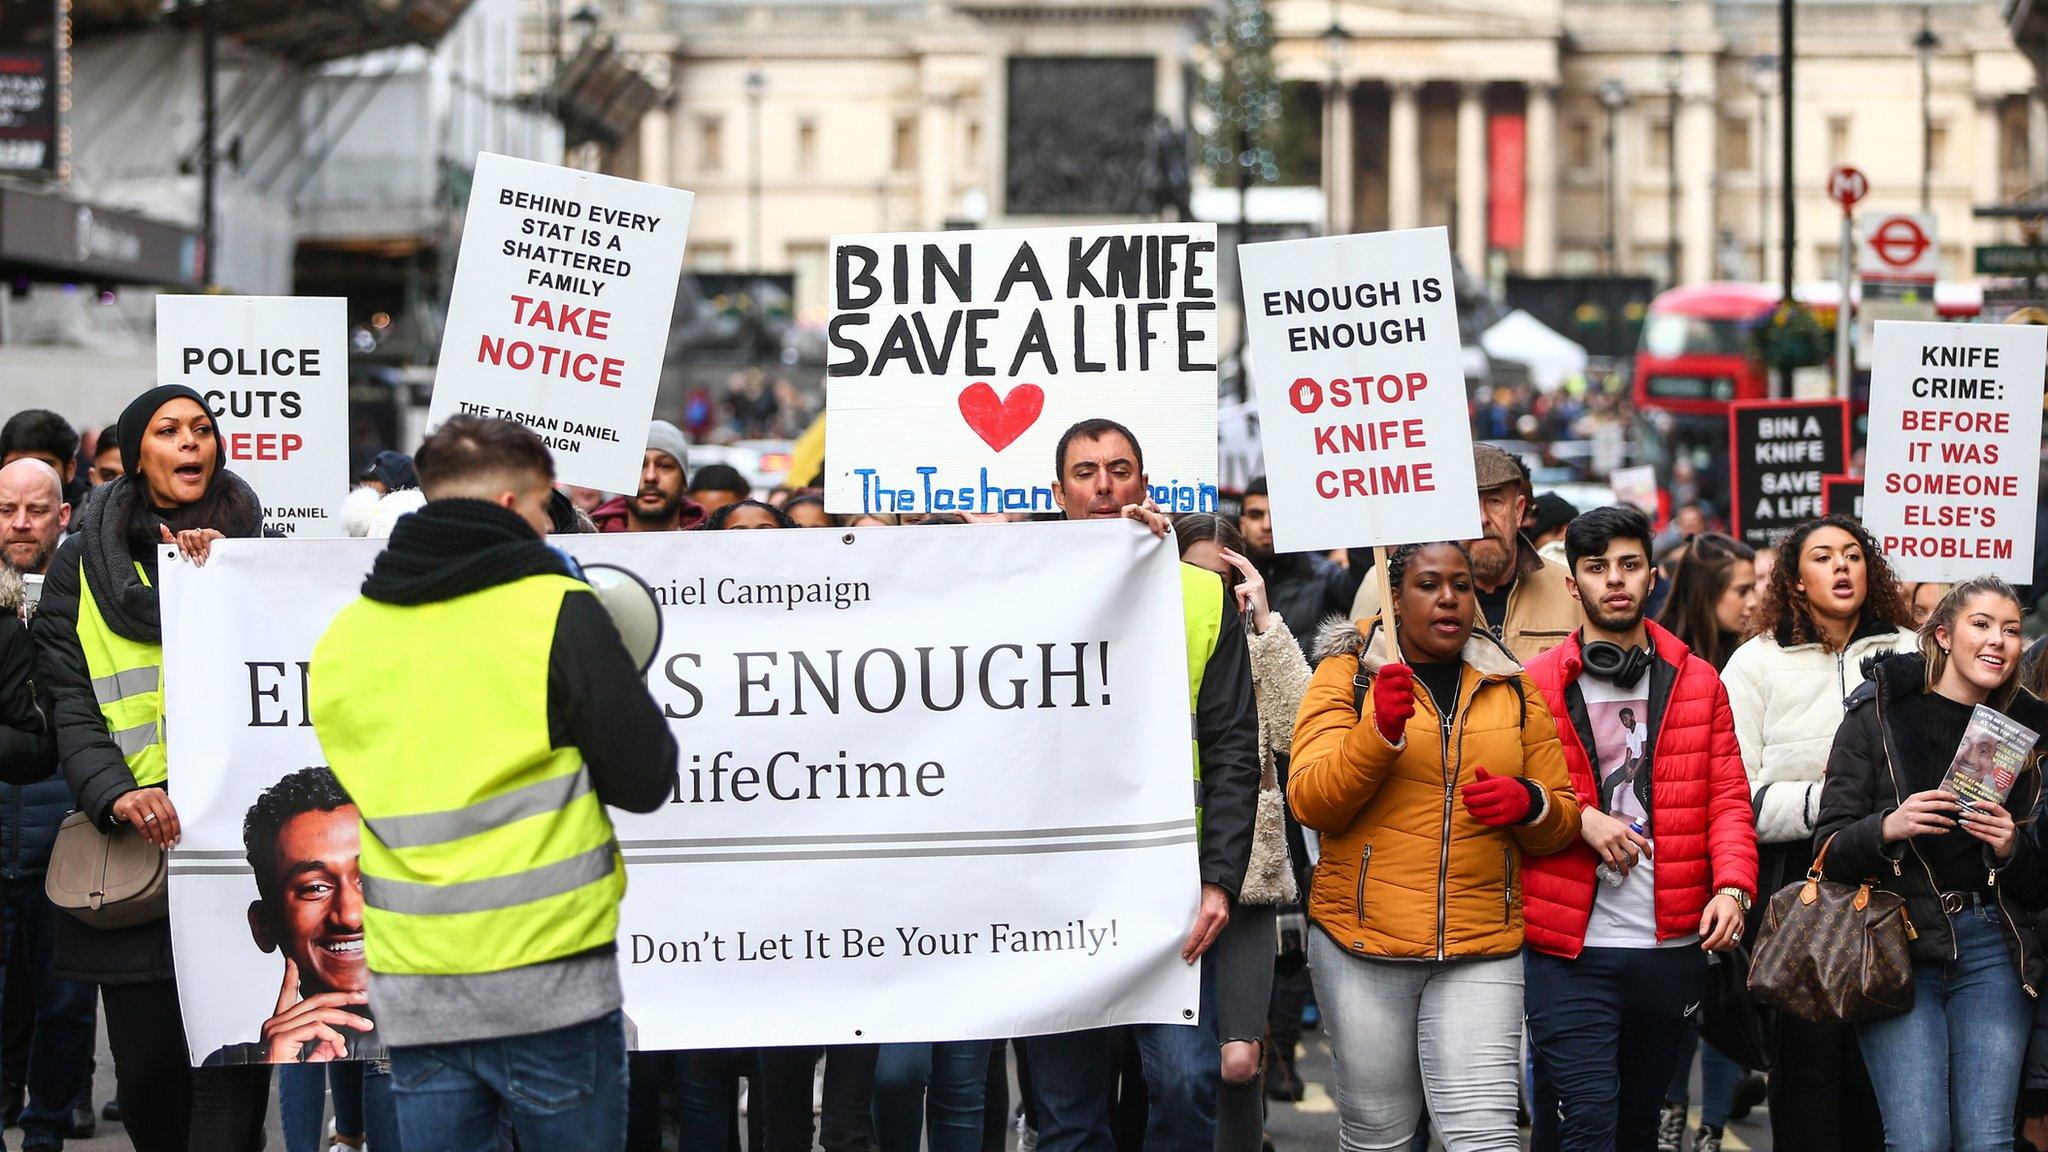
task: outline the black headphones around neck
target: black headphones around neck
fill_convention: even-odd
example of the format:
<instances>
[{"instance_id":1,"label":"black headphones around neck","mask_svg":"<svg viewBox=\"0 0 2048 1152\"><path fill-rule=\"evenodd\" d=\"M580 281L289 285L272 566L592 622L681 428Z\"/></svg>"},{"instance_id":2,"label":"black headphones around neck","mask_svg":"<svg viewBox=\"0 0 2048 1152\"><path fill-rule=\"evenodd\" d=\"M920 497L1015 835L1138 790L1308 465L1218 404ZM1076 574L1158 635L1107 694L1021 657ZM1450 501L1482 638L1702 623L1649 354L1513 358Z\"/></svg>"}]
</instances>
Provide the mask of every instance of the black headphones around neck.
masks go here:
<instances>
[{"instance_id":1,"label":"black headphones around neck","mask_svg":"<svg viewBox=\"0 0 2048 1152\"><path fill-rule=\"evenodd\" d=\"M1611 683L1619 689L1631 689L1650 668L1655 655L1648 645L1626 648L1610 641L1592 641L1582 647L1582 660L1585 672L1594 677Z\"/></svg>"}]
</instances>

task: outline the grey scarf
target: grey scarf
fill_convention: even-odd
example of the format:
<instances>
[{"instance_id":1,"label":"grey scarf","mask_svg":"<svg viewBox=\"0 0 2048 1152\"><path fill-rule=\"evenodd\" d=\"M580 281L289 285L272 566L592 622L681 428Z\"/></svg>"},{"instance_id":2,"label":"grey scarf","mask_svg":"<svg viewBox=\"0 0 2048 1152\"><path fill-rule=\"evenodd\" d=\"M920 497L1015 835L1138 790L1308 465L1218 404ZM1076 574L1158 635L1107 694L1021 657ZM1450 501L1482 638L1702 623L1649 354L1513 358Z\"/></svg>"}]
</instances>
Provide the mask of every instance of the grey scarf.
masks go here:
<instances>
[{"instance_id":1,"label":"grey scarf","mask_svg":"<svg viewBox=\"0 0 2048 1152\"><path fill-rule=\"evenodd\" d=\"M193 504L163 513L146 506L146 489L138 476L127 475L95 491L80 510L72 531L82 537L81 555L86 578L101 614L116 633L137 642L161 644L161 626L158 594L135 567L135 548L157 538L159 525L176 531L209 526L232 538L255 537L261 533L263 508L256 492L244 481L224 468L218 470L205 496Z\"/></svg>"}]
</instances>

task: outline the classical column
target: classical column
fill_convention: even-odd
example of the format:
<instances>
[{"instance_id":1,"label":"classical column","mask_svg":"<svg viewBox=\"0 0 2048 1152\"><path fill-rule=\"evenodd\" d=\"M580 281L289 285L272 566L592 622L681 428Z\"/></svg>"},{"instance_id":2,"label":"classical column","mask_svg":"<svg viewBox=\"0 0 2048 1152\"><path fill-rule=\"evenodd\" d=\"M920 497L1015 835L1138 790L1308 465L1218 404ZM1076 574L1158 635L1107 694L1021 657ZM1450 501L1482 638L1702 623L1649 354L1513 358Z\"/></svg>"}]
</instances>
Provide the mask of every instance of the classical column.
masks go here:
<instances>
[{"instance_id":1,"label":"classical column","mask_svg":"<svg viewBox=\"0 0 2048 1152\"><path fill-rule=\"evenodd\" d=\"M1326 179L1329 197L1326 220L1326 233L1331 234L1348 233L1354 229L1356 175L1355 170L1355 127L1352 112L1352 88L1348 81L1341 81L1325 92L1333 98L1328 111L1330 146L1326 163Z\"/></svg>"},{"instance_id":2,"label":"classical column","mask_svg":"<svg viewBox=\"0 0 2048 1152\"><path fill-rule=\"evenodd\" d=\"M1974 126L1975 142L1975 159L1973 196L1975 204L1986 205L2002 201L2000 148L2002 143L1998 113L2002 97L1990 94L1980 94L1977 98ZM1975 228L1979 242L1988 242L1995 238L1997 230L1996 223L1991 221L1976 221Z\"/></svg>"},{"instance_id":3,"label":"classical column","mask_svg":"<svg viewBox=\"0 0 2048 1152\"><path fill-rule=\"evenodd\" d=\"M1158 114L1165 116L1175 129L1187 128L1187 76L1179 59L1173 55L1162 52L1155 60L1155 108Z\"/></svg>"},{"instance_id":4,"label":"classical column","mask_svg":"<svg viewBox=\"0 0 2048 1152\"><path fill-rule=\"evenodd\" d=\"M954 135L957 130L957 119L954 113L958 99L956 94L948 92L927 92L921 103L918 122L919 218L925 230L941 229L952 206L955 166Z\"/></svg>"},{"instance_id":5,"label":"classical column","mask_svg":"<svg viewBox=\"0 0 2048 1152\"><path fill-rule=\"evenodd\" d=\"M1389 197L1389 226L1392 230L1419 227L1421 210L1421 178L1419 85L1411 80L1390 82L1389 142L1388 147Z\"/></svg>"},{"instance_id":6,"label":"classical column","mask_svg":"<svg viewBox=\"0 0 2048 1152\"><path fill-rule=\"evenodd\" d=\"M1456 251L1468 275L1482 279L1486 276L1487 233L1487 158L1484 96L1486 85L1482 82L1467 82L1460 85L1456 124Z\"/></svg>"},{"instance_id":7,"label":"classical column","mask_svg":"<svg viewBox=\"0 0 2048 1152\"><path fill-rule=\"evenodd\" d=\"M999 222L1008 212L1007 196L1008 98L1007 84L1009 59L999 47L987 53L985 74L987 78L984 99L982 163L986 181L987 223Z\"/></svg>"},{"instance_id":8,"label":"classical column","mask_svg":"<svg viewBox=\"0 0 2048 1152\"><path fill-rule=\"evenodd\" d=\"M1555 108L1556 86L1540 82L1529 86L1527 94L1525 139L1526 189L1522 273L1533 276L1547 276L1555 273L1557 241L1557 147Z\"/></svg>"},{"instance_id":9,"label":"classical column","mask_svg":"<svg viewBox=\"0 0 2048 1152\"><path fill-rule=\"evenodd\" d=\"M638 128L638 180L665 186L675 178L671 168L672 118L666 106L656 106L644 115Z\"/></svg>"},{"instance_id":10,"label":"classical column","mask_svg":"<svg viewBox=\"0 0 2048 1152\"><path fill-rule=\"evenodd\" d=\"M1605 174L1602 190L1611 197L1615 249L1613 265L1606 272L1610 275L1623 275L1634 268L1633 253L1636 227L1633 189L1637 161L1636 135L1641 129L1637 118L1631 114L1634 105L1626 104L1606 113L1610 125L1602 131L1612 131L1611 166Z\"/></svg>"},{"instance_id":11,"label":"classical column","mask_svg":"<svg viewBox=\"0 0 2048 1152\"><path fill-rule=\"evenodd\" d=\"M2028 184L2035 188L2048 181L2048 93L2037 87L2029 91L2026 98L2028 142Z\"/></svg>"},{"instance_id":12,"label":"classical column","mask_svg":"<svg viewBox=\"0 0 2048 1152\"><path fill-rule=\"evenodd\" d=\"M1717 128L1715 103L1707 93L1688 93L1682 98L1676 140L1680 185L1683 192L1680 203L1680 233L1682 248L1679 273L1681 283L1699 283L1714 279L1716 194L1715 162Z\"/></svg>"}]
</instances>

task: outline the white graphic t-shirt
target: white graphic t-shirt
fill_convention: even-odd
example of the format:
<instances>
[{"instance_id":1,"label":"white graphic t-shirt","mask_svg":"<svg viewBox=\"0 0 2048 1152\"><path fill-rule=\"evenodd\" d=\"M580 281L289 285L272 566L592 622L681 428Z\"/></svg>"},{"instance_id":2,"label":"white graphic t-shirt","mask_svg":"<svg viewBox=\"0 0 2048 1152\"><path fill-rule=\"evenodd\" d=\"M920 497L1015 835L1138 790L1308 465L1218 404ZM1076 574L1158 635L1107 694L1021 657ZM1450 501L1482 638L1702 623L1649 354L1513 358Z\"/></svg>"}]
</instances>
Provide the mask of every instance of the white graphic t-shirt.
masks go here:
<instances>
[{"instance_id":1,"label":"white graphic t-shirt","mask_svg":"<svg viewBox=\"0 0 2048 1152\"><path fill-rule=\"evenodd\" d=\"M1640 821L1654 842L1654 833L1637 790L1639 779L1649 771L1648 676L1626 690L1592 676L1581 676L1577 683L1585 702L1594 742L1590 752L1598 786L1596 801L1600 810L1620 821ZM1596 878L1594 900L1585 940L1586 947L1639 948L1697 945L1698 937L1660 943L1656 940L1654 858L1643 855L1619 886L1609 883L1606 875Z\"/></svg>"}]
</instances>

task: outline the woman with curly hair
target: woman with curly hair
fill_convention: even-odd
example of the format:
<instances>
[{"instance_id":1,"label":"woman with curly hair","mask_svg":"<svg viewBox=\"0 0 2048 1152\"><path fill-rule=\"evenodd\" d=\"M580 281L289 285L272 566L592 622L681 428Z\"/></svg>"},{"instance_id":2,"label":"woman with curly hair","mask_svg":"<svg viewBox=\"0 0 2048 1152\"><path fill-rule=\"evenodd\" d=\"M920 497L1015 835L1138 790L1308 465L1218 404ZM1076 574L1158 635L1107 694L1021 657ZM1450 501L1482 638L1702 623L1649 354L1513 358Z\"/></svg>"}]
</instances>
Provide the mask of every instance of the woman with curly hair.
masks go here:
<instances>
[{"instance_id":1,"label":"woman with curly hair","mask_svg":"<svg viewBox=\"0 0 2048 1152\"><path fill-rule=\"evenodd\" d=\"M1830 516L1802 523L1785 537L1751 623L1752 637L1732 655L1723 671L1757 817L1759 857L1759 913L1775 890L1804 874L1810 864L1826 763L1850 695L1865 680L1864 660L1914 648L1918 638L1902 625L1912 617L1903 588L1865 528L1849 517ZM1878 1106L1851 1028L1834 1024L1812 1024L1786 1016L1781 1018L1769 1094L1774 1146L1812 1152L1878 1152L1884 1141Z\"/></svg>"}]
</instances>

